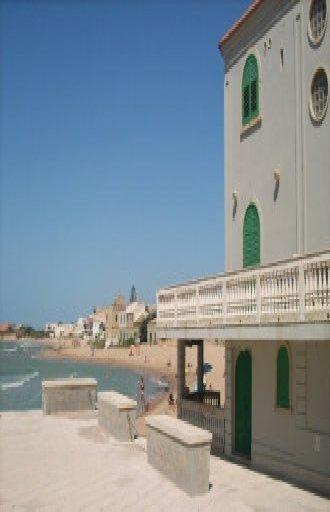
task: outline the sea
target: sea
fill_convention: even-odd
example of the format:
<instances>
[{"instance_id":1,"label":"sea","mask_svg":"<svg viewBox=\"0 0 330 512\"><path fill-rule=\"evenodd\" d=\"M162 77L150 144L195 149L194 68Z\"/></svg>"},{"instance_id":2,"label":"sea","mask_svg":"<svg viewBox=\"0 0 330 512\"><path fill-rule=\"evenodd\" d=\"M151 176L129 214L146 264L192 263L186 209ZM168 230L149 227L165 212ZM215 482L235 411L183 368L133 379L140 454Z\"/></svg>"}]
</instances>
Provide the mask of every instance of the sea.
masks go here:
<instances>
[{"instance_id":1,"label":"sea","mask_svg":"<svg viewBox=\"0 0 330 512\"><path fill-rule=\"evenodd\" d=\"M44 359L40 358L40 350L44 349L46 345L30 341L20 341L16 342L0 342L0 411L38 409L42 407L41 390L41 384L43 380L76 377L94 377L98 382L97 391L115 390L138 401L138 384L139 380L142 374L145 381L145 394L148 401L160 395L164 390L164 382L155 376L138 371L104 364L94 364L87 362L78 362L67 360Z\"/></svg>"}]
</instances>

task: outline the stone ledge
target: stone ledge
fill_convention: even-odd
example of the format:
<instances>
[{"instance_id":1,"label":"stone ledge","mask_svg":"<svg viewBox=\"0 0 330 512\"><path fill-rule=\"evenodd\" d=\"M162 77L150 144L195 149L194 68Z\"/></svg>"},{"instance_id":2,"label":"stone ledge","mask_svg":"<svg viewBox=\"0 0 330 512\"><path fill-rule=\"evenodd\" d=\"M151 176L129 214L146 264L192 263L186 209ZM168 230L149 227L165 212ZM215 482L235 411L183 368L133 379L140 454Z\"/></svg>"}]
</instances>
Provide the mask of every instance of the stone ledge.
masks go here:
<instances>
[{"instance_id":1,"label":"stone ledge","mask_svg":"<svg viewBox=\"0 0 330 512\"><path fill-rule=\"evenodd\" d=\"M190 424L182 420L177 419L173 417L164 415L160 415L156 416L151 416L146 419L146 425L159 431L173 438L178 440L184 444L193 446L196 445L209 444L212 440L212 433Z\"/></svg>"},{"instance_id":2,"label":"stone ledge","mask_svg":"<svg viewBox=\"0 0 330 512\"><path fill-rule=\"evenodd\" d=\"M120 410L132 409L136 409L137 405L137 402L121 394L114 391L109 392L98 392L98 402L103 401L102 402L110 404Z\"/></svg>"},{"instance_id":3,"label":"stone ledge","mask_svg":"<svg viewBox=\"0 0 330 512\"><path fill-rule=\"evenodd\" d=\"M42 386L43 388L66 387L94 386L98 385L96 379L92 378L71 378L67 379L57 379L45 381L42 381Z\"/></svg>"}]
</instances>

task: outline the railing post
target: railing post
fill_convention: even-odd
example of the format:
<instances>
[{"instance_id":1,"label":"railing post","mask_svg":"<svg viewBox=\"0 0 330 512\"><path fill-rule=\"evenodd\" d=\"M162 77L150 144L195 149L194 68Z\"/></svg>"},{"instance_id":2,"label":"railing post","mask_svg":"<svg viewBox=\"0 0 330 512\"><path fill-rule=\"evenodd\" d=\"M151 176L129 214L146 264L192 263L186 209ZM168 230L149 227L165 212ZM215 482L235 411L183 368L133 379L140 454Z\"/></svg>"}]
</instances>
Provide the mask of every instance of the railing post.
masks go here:
<instances>
[{"instance_id":1,"label":"railing post","mask_svg":"<svg viewBox=\"0 0 330 512\"><path fill-rule=\"evenodd\" d=\"M199 292L199 288L197 285L195 288L195 299L196 315L196 319L197 325L199 325L200 317L200 303Z\"/></svg>"},{"instance_id":2,"label":"railing post","mask_svg":"<svg viewBox=\"0 0 330 512\"><path fill-rule=\"evenodd\" d=\"M298 262L298 286L299 308L299 320L304 320L305 318L305 285L304 268L305 262L306 261L302 260Z\"/></svg>"},{"instance_id":3,"label":"railing post","mask_svg":"<svg viewBox=\"0 0 330 512\"><path fill-rule=\"evenodd\" d=\"M178 327L177 320L177 294L178 293L174 292L174 321L175 327Z\"/></svg>"},{"instance_id":4,"label":"railing post","mask_svg":"<svg viewBox=\"0 0 330 512\"><path fill-rule=\"evenodd\" d=\"M223 323L227 323L227 296L228 298L227 291L227 280L225 279L223 283L222 292L222 299L223 303L222 307Z\"/></svg>"},{"instance_id":5,"label":"railing post","mask_svg":"<svg viewBox=\"0 0 330 512\"><path fill-rule=\"evenodd\" d=\"M257 323L260 323L261 319L261 291L260 276L260 272L257 272L256 279L256 285L255 289L256 297L256 309Z\"/></svg>"}]
</instances>

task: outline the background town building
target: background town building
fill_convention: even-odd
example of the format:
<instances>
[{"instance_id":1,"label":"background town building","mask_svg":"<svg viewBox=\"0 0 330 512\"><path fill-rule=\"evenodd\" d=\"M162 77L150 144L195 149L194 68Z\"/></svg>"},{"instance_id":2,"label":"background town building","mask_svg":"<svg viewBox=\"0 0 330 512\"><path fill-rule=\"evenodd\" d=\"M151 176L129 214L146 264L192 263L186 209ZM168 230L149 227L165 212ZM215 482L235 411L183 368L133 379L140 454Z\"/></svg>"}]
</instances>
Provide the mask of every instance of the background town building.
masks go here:
<instances>
[{"instance_id":1,"label":"background town building","mask_svg":"<svg viewBox=\"0 0 330 512\"><path fill-rule=\"evenodd\" d=\"M119 295L114 299L113 303L107 308L106 317L106 345L109 346L118 345L119 341L119 313L126 311L126 305L125 300L123 296Z\"/></svg>"}]
</instances>

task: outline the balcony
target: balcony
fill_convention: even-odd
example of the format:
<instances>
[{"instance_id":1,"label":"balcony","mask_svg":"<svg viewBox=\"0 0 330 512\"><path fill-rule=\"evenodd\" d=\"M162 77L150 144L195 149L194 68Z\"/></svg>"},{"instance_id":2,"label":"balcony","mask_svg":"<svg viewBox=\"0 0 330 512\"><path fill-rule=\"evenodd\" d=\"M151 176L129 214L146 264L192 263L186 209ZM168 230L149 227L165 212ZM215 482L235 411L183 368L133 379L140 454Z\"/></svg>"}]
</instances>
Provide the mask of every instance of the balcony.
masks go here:
<instances>
[{"instance_id":1,"label":"balcony","mask_svg":"<svg viewBox=\"0 0 330 512\"><path fill-rule=\"evenodd\" d=\"M296 326L304 324L325 324L322 332L329 337L330 301L330 250L319 253L307 255L256 268L250 268L197 280L159 290L157 296L157 329L159 337L180 337L184 331L190 330L186 337L197 337L224 338L228 335L238 336L237 328L242 326L251 327L250 334L255 339L256 328L271 326ZM305 329L305 333L312 332Z\"/></svg>"}]
</instances>

